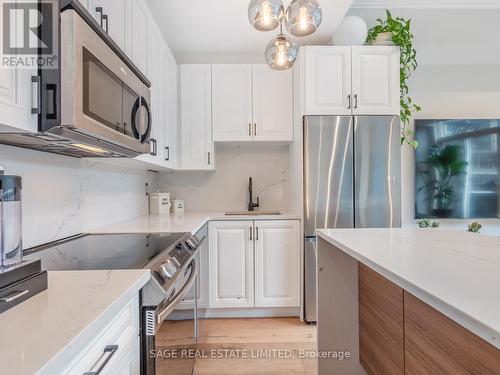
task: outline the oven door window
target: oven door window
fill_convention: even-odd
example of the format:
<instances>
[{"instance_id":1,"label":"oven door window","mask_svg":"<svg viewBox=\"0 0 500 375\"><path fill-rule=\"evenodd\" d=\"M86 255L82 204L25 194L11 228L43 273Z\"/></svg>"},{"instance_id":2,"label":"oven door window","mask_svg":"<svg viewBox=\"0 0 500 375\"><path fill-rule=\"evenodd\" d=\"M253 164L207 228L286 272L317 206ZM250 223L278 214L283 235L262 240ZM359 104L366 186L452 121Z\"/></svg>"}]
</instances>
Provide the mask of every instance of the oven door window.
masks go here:
<instances>
[{"instance_id":1,"label":"oven door window","mask_svg":"<svg viewBox=\"0 0 500 375\"><path fill-rule=\"evenodd\" d=\"M133 136L130 128L127 128L123 118L123 82L100 61L91 53L85 48L83 48L83 110L84 114L101 124L110 128L120 133Z\"/></svg>"}]
</instances>

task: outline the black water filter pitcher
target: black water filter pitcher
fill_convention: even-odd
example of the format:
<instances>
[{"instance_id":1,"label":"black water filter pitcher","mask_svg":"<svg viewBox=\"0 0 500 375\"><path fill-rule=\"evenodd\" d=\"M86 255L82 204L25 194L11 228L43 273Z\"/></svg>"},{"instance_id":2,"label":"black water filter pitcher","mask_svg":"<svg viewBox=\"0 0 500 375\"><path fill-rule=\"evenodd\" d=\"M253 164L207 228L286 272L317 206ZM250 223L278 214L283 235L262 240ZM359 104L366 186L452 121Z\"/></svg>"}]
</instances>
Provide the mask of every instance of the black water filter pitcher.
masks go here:
<instances>
[{"instance_id":1,"label":"black water filter pitcher","mask_svg":"<svg viewBox=\"0 0 500 375\"><path fill-rule=\"evenodd\" d=\"M0 267L9 267L20 263L22 259L22 207L21 203L22 179L20 176L5 175L0 166Z\"/></svg>"}]
</instances>

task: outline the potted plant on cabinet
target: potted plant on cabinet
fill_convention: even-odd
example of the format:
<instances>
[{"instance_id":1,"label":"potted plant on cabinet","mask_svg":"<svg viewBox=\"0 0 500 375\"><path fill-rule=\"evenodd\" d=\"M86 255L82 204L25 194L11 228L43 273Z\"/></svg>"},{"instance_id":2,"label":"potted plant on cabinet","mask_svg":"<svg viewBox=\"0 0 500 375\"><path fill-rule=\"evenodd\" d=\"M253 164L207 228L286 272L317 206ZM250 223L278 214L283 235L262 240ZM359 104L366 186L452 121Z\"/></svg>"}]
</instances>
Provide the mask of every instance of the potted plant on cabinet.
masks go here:
<instances>
[{"instance_id":1,"label":"potted plant on cabinet","mask_svg":"<svg viewBox=\"0 0 500 375\"><path fill-rule=\"evenodd\" d=\"M433 216L446 218L451 216L454 210L450 207L456 197L455 190L452 184L453 179L457 176L465 174L468 164L468 162L461 159L461 146L456 145L434 146L430 148L428 157L423 163L427 168L419 172L427 183L419 189L419 193L423 189L427 189L428 193L427 199L431 200Z\"/></svg>"},{"instance_id":2,"label":"potted plant on cabinet","mask_svg":"<svg viewBox=\"0 0 500 375\"><path fill-rule=\"evenodd\" d=\"M378 24L368 30L367 43L371 44L385 45L389 44L398 46L400 50L400 103L401 109L400 113L401 125L401 144L407 143L417 149L418 143L414 140L410 140L412 133L408 128L412 113L421 111L421 107L414 103L409 95L408 80L417 67L416 50L413 43L414 37L411 31L411 20L398 17L394 18L388 9L386 11L386 20L377 19Z\"/></svg>"}]
</instances>

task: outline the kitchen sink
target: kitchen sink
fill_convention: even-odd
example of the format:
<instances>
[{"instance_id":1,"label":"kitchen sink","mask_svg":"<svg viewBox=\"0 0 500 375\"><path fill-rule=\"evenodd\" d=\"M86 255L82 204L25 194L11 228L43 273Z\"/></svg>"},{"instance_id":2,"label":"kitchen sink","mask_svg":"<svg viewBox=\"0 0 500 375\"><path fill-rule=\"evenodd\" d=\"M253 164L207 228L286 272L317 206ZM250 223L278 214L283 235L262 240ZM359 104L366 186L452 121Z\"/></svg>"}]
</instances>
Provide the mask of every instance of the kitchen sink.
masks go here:
<instances>
[{"instance_id":1,"label":"kitchen sink","mask_svg":"<svg viewBox=\"0 0 500 375\"><path fill-rule=\"evenodd\" d=\"M277 211L232 211L224 213L227 216L239 216L237 215L244 216L255 216L274 215L281 215L281 212Z\"/></svg>"}]
</instances>

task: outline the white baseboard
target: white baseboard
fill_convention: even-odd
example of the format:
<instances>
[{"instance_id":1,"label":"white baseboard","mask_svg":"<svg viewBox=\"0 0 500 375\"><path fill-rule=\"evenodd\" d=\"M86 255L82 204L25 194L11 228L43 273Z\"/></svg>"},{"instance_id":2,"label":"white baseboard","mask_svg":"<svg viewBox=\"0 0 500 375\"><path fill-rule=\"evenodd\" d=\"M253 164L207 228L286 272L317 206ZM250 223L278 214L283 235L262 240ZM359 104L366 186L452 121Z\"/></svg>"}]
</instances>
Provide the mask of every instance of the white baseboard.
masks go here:
<instances>
[{"instance_id":1,"label":"white baseboard","mask_svg":"<svg viewBox=\"0 0 500 375\"><path fill-rule=\"evenodd\" d=\"M300 307L279 307L277 308L228 308L208 309L204 310L205 314L201 313L200 315L210 319L215 318L255 318L278 317L300 317ZM192 319L193 314L192 310L176 310L167 318L170 320L177 320Z\"/></svg>"}]
</instances>

